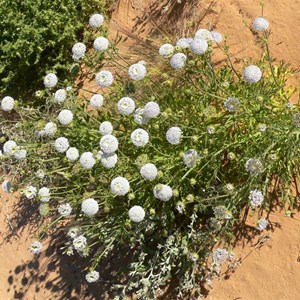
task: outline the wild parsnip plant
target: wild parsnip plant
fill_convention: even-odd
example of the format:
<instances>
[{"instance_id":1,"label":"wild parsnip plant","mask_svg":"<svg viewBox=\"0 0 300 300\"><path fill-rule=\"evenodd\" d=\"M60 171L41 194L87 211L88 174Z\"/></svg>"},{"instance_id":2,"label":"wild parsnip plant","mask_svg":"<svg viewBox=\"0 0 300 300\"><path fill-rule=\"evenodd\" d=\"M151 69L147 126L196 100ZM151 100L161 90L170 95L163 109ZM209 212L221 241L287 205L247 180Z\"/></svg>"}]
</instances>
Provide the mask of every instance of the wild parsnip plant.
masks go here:
<instances>
[{"instance_id":1,"label":"wild parsnip plant","mask_svg":"<svg viewBox=\"0 0 300 300\"><path fill-rule=\"evenodd\" d=\"M235 259L230 247L232 231L245 208L256 212L258 217L257 230L264 230L268 225L268 220L260 218L262 210L270 210L277 202L272 192L278 193L282 202L294 208L298 200L290 191L293 178L299 174L299 159L300 113L299 104L290 104L291 91L286 87L286 79L292 73L286 64L274 65L268 50L269 23L263 18L257 18L252 25L262 44L263 53L260 61L244 66L242 73L236 70L228 57L227 63L216 67L210 58L217 47L229 53L220 33L199 29L193 38L181 38L173 45L165 44L160 47L156 61L149 64L142 61L129 63L120 57L116 45L104 37L99 37L93 44L95 51L86 51L91 45L75 44L72 50L74 60L84 67L80 71L101 88L92 92L76 84L72 87L61 86L56 74L47 74L44 79L45 90L35 93L46 101L44 106L33 108L6 97L1 102L2 114L1 128L8 140L4 143L1 161L11 176L14 185L21 189L22 196L40 203L40 214L45 217L44 227L40 230L38 239L42 240L50 229L66 231L65 254L70 255L89 256L91 264L85 279L90 283L101 280L101 271L98 267L105 257L113 257L116 249L129 247L134 254L124 274L126 279L111 283L118 299L122 299L128 294L134 293L138 299L154 299L163 292L163 287L173 279L177 281L177 296L190 295L191 299L201 297L201 286L211 278L211 269L217 272L223 262ZM89 20L92 27L101 27L101 18L98 14ZM35 242L30 249L34 253L42 252L41 243ZM104 61L94 59L99 52Z\"/></svg>"}]
</instances>

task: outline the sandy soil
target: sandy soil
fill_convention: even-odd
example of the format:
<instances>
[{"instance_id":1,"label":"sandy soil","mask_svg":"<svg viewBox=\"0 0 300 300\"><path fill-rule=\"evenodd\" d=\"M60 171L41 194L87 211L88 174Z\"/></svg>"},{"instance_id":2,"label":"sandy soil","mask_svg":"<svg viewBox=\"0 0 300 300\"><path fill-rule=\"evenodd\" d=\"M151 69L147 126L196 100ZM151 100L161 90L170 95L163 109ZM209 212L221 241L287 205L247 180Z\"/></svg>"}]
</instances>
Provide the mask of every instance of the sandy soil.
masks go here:
<instances>
[{"instance_id":1,"label":"sandy soil","mask_svg":"<svg viewBox=\"0 0 300 300\"><path fill-rule=\"evenodd\" d=\"M122 0L115 6L110 26L110 38L115 37L117 30L122 34L121 51L124 55L133 54L137 49L136 60L151 57L151 52L163 41L167 41L174 32L178 36L189 35L191 29L211 27L228 36L228 42L231 47L235 64L239 64L243 60L256 58L261 50L254 42L254 34L244 25L244 21L250 24L253 18L261 15L260 1L244 0L220 0L213 4L208 1L182 0L182 4L178 4L174 1ZM45 244L45 250L39 259L33 259L28 250L30 244L34 239L35 217L36 207L29 210L25 203L14 197L2 193L0 200L0 300L19 299L31 300L58 299L112 299L105 292L105 284L98 285L91 289L83 286L84 279L81 267L73 262L71 258L65 257L59 261L55 253L61 253L59 238ZM235 299L251 300L256 299L300 299L300 286L298 282L300 277L300 264L297 260L300 255L300 214L296 213L292 218L286 218L282 212L271 213L270 219L274 228L257 237L251 222L240 230L240 238L234 250L238 257L245 258L235 272L225 279L213 282L213 289L207 298L212 300ZM284 60L296 68L300 68L299 44L300 36L300 0L268 0L263 14L270 21L272 33L271 44L272 54L279 60ZM259 248L255 246L259 239L267 234L271 237ZM299 85L299 73L290 83ZM189 27L186 21L194 21L193 26Z\"/></svg>"}]
</instances>

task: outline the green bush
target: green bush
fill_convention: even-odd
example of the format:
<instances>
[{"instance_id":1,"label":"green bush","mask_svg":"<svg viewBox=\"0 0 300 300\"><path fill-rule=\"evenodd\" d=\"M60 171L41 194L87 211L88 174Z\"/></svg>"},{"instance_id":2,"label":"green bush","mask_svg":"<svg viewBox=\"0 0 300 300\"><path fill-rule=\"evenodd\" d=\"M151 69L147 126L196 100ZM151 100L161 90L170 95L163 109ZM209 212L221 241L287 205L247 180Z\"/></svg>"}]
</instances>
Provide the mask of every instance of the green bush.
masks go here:
<instances>
[{"instance_id":1,"label":"green bush","mask_svg":"<svg viewBox=\"0 0 300 300\"><path fill-rule=\"evenodd\" d=\"M94 0L90 1L78 0L15 0L11 1L7 0L0 0L0 14L1 18L0 27L0 81L0 93L5 96L9 94L14 97L29 95L36 89L41 86L41 79L48 71L55 71L61 78L69 74L68 70L72 62L72 55L70 49L74 43L83 39L83 34L86 22L92 13L99 12L104 13L109 1L105 0Z\"/></svg>"},{"instance_id":2,"label":"green bush","mask_svg":"<svg viewBox=\"0 0 300 300\"><path fill-rule=\"evenodd\" d=\"M98 96L98 109L89 106L89 99L97 93L76 87L67 92L67 98L59 104L53 96L53 88L40 93L46 99L44 107L30 109L20 103L15 104L16 121L11 122L9 113L3 112L2 130L11 139L4 144L2 162L10 172L16 187L20 187L24 196L31 200L40 202L40 214L46 218L37 238L41 239L59 227L67 234L65 249L67 255L89 256L91 265L86 278L90 282L96 281L102 269L98 266L108 257L113 260L114 254L123 248L131 248L132 258L126 269L120 269L118 281L112 283L117 299L134 292L138 299L154 299L173 278L178 279L177 295L194 294L190 299L199 299L202 285L218 273L223 262L232 260L231 245L233 229L246 209L257 215L257 231L266 229L269 221L263 218L264 210L269 212L278 200L274 193L292 210L298 205L298 198L291 191L292 180L299 172L300 106L289 103L291 92L286 86L286 79L291 72L286 64L274 66L267 46L268 32L259 35L263 48L262 59L244 75L234 68L229 60L222 66L214 66L211 57L216 48L223 46L209 41L207 50L204 39L195 38L196 43L203 43L200 51L182 43L163 58L157 58L152 66L146 63L148 74L144 77L145 66L141 62L136 69L120 57L114 44L104 54L105 64L114 70L114 81L110 88L101 90L105 100ZM89 64L88 80L95 80L94 74L99 71L102 60L95 59L92 50L83 60L83 65ZM111 86L111 73L97 74L95 84ZM154 164L158 171L150 167L146 173L140 169L149 163ZM40 243L32 244L31 252L40 253ZM135 111L131 100L118 102L124 97L134 98ZM136 129L142 129L141 134L136 134ZM223 51L228 54L226 43ZM116 184L116 177L123 178Z\"/></svg>"}]
</instances>

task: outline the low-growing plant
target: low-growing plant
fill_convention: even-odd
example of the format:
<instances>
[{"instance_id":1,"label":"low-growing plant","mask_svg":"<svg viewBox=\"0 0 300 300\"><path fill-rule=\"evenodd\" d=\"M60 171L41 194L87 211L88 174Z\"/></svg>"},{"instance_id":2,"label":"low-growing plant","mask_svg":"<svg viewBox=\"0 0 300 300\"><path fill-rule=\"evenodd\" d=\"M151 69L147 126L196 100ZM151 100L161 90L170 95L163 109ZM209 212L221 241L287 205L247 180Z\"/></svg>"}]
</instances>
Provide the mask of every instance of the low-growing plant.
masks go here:
<instances>
[{"instance_id":1,"label":"low-growing plant","mask_svg":"<svg viewBox=\"0 0 300 300\"><path fill-rule=\"evenodd\" d=\"M2 100L3 117L2 130L9 139L3 146L2 163L10 173L14 185L21 188L22 195L33 201L40 201L40 214L45 217L38 238L43 239L49 231L61 228L67 232L68 240L64 248L67 255L89 256L91 264L86 276L89 283L99 280L101 270L97 268L106 257L113 257L115 248L128 247L133 251L132 260L125 269L120 270L120 281L111 283L118 300L133 292L140 299L154 299L163 293L163 289L174 277L178 282L176 289L178 297L188 294L190 299L200 297L203 284L211 279L212 273L217 273L222 263L235 258L231 251L232 231L245 210L250 210L258 216L257 230L264 230L268 225L268 220L262 217L262 210L270 211L277 202L274 192L292 209L298 204L297 196L292 194L291 187L295 175L299 174L299 158L300 112L299 105L289 102L292 92L286 87L286 80L291 71L285 63L274 65L267 46L269 33L267 20L258 17L253 24L263 48L261 61L246 63L242 73L234 68L229 57L222 66L214 66L211 57L216 48L228 54L228 48L219 33L200 28L192 39L182 38L175 45L165 44L159 48L160 60L147 64L143 61L132 64L121 58L114 43L107 48L107 41L102 39L97 47L104 57L107 67L99 71L97 62L90 59L94 52L72 52L84 66L83 70L101 89L91 91L76 85L72 88L56 90L57 76L49 73L44 80L46 89L38 94L46 99L44 107L32 108L23 103L16 103L11 99ZM38 242L31 246L32 253L40 253L42 245ZM14 111L15 120L10 120L10 111ZM126 280L121 280L122 271ZM76 49L84 49L81 44Z\"/></svg>"}]
</instances>

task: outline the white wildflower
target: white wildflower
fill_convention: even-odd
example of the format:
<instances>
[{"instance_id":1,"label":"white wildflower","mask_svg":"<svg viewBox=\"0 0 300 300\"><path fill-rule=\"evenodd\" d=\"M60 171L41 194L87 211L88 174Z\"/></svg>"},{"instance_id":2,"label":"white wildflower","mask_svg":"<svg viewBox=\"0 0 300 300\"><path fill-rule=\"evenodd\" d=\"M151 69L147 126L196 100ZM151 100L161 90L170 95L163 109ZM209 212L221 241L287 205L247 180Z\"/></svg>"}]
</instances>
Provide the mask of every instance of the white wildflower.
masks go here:
<instances>
[{"instance_id":1,"label":"white wildflower","mask_svg":"<svg viewBox=\"0 0 300 300\"><path fill-rule=\"evenodd\" d=\"M100 134L104 136L105 135L111 135L113 131L113 127L111 122L107 121L105 121L100 124L99 129Z\"/></svg>"},{"instance_id":2,"label":"white wildflower","mask_svg":"<svg viewBox=\"0 0 300 300\"><path fill-rule=\"evenodd\" d=\"M173 55L170 60L170 64L172 67L172 68L176 70L176 69L180 69L184 67L186 62L187 57L186 56L185 54L181 53L177 53Z\"/></svg>"},{"instance_id":3,"label":"white wildflower","mask_svg":"<svg viewBox=\"0 0 300 300\"><path fill-rule=\"evenodd\" d=\"M216 31L212 31L211 34L211 40L217 43L221 43L223 39L221 34L220 33Z\"/></svg>"},{"instance_id":4,"label":"white wildflower","mask_svg":"<svg viewBox=\"0 0 300 300\"><path fill-rule=\"evenodd\" d=\"M232 112L237 112L240 106L240 103L239 99L238 99L234 97L228 97L226 101L224 103L224 107L225 107L227 111Z\"/></svg>"},{"instance_id":5,"label":"white wildflower","mask_svg":"<svg viewBox=\"0 0 300 300\"><path fill-rule=\"evenodd\" d=\"M14 156L17 160L21 160L25 158L26 158L27 154L27 150L19 146L17 146L16 150L13 155L14 155Z\"/></svg>"},{"instance_id":6,"label":"white wildflower","mask_svg":"<svg viewBox=\"0 0 300 300\"><path fill-rule=\"evenodd\" d=\"M144 147L149 141L149 135L147 131L139 128L139 129L134 130L131 134L131 140L135 146L140 147Z\"/></svg>"},{"instance_id":7,"label":"white wildflower","mask_svg":"<svg viewBox=\"0 0 300 300\"><path fill-rule=\"evenodd\" d=\"M212 39L212 35L210 31L206 29L199 29L195 34L195 39L203 39L207 41L211 41Z\"/></svg>"},{"instance_id":8,"label":"white wildflower","mask_svg":"<svg viewBox=\"0 0 300 300\"><path fill-rule=\"evenodd\" d=\"M45 125L44 130L44 134L50 137L54 136L57 130L57 126L56 124L52 122L49 122Z\"/></svg>"},{"instance_id":9,"label":"white wildflower","mask_svg":"<svg viewBox=\"0 0 300 300\"><path fill-rule=\"evenodd\" d=\"M39 198L41 202L49 202L51 194L50 195L50 191L47 187L43 187L39 189L38 194Z\"/></svg>"},{"instance_id":10,"label":"white wildflower","mask_svg":"<svg viewBox=\"0 0 300 300\"><path fill-rule=\"evenodd\" d=\"M249 83L256 83L260 80L262 76L262 72L259 67L258 67L254 65L249 65L251 66L247 66L244 70L243 75L244 80Z\"/></svg>"},{"instance_id":11,"label":"white wildflower","mask_svg":"<svg viewBox=\"0 0 300 300\"><path fill-rule=\"evenodd\" d=\"M163 184L159 184L155 186L153 190L154 197L160 200L165 202L166 201L170 200L173 195L173 192L170 186Z\"/></svg>"},{"instance_id":12,"label":"white wildflower","mask_svg":"<svg viewBox=\"0 0 300 300\"><path fill-rule=\"evenodd\" d=\"M67 97L67 93L65 89L60 89L56 91L54 97L55 101L58 103L63 103L61 102L65 101L66 97Z\"/></svg>"},{"instance_id":13,"label":"white wildflower","mask_svg":"<svg viewBox=\"0 0 300 300\"><path fill-rule=\"evenodd\" d=\"M205 39L195 39L191 42L191 46L190 47L192 52L198 55L202 55L203 54L207 51L208 47L208 43L207 42Z\"/></svg>"},{"instance_id":14,"label":"white wildflower","mask_svg":"<svg viewBox=\"0 0 300 300\"><path fill-rule=\"evenodd\" d=\"M58 208L58 213L63 216L65 217L70 216L71 212L72 212L72 208L70 204L68 203L64 204L60 204Z\"/></svg>"},{"instance_id":15,"label":"white wildflower","mask_svg":"<svg viewBox=\"0 0 300 300\"><path fill-rule=\"evenodd\" d=\"M214 262L218 264L219 264L225 261L228 257L228 251L226 249L222 249L218 248L219 249L216 249L213 253L212 257Z\"/></svg>"},{"instance_id":16,"label":"white wildflower","mask_svg":"<svg viewBox=\"0 0 300 300\"><path fill-rule=\"evenodd\" d=\"M72 239L73 239L79 236L80 234L81 236L81 232L80 228L76 227L71 227L73 228L70 228L67 234L67 236L71 238Z\"/></svg>"},{"instance_id":17,"label":"white wildflower","mask_svg":"<svg viewBox=\"0 0 300 300\"><path fill-rule=\"evenodd\" d=\"M92 283L98 281L100 277L99 274L100 273L94 270L92 271L91 271L88 273L87 273L85 277L87 282L90 283Z\"/></svg>"},{"instance_id":18,"label":"white wildflower","mask_svg":"<svg viewBox=\"0 0 300 300\"><path fill-rule=\"evenodd\" d=\"M251 158L249 159L248 159L245 165L246 170L252 175L257 175L263 172L263 166L260 160L259 159Z\"/></svg>"},{"instance_id":19,"label":"white wildflower","mask_svg":"<svg viewBox=\"0 0 300 300\"><path fill-rule=\"evenodd\" d=\"M269 224L268 220L267 220L264 218L260 218L257 223L257 228L258 230L263 231L265 229L266 229Z\"/></svg>"},{"instance_id":20,"label":"white wildflower","mask_svg":"<svg viewBox=\"0 0 300 300\"><path fill-rule=\"evenodd\" d=\"M42 249L42 244L38 241L36 241L32 243L29 249L32 254L36 255L41 253Z\"/></svg>"},{"instance_id":21,"label":"white wildflower","mask_svg":"<svg viewBox=\"0 0 300 300\"><path fill-rule=\"evenodd\" d=\"M163 57L167 57L171 56L174 52L174 46L168 43L161 45L159 49L159 55Z\"/></svg>"},{"instance_id":22,"label":"white wildflower","mask_svg":"<svg viewBox=\"0 0 300 300\"><path fill-rule=\"evenodd\" d=\"M118 108L119 112L123 115L130 115L135 109L135 103L133 99L128 97L122 97L118 102Z\"/></svg>"},{"instance_id":23,"label":"white wildflower","mask_svg":"<svg viewBox=\"0 0 300 300\"><path fill-rule=\"evenodd\" d=\"M17 149L17 144L12 140L8 140L10 141L5 142L3 146L3 153L6 155L10 156L14 154Z\"/></svg>"},{"instance_id":24,"label":"white wildflower","mask_svg":"<svg viewBox=\"0 0 300 300\"><path fill-rule=\"evenodd\" d=\"M110 134L106 134L108 135L103 136L100 141L100 146L101 150L105 153L111 153L115 152L118 148L118 141L116 137Z\"/></svg>"},{"instance_id":25,"label":"white wildflower","mask_svg":"<svg viewBox=\"0 0 300 300\"><path fill-rule=\"evenodd\" d=\"M253 21L252 26L254 30L259 32L260 31L265 31L267 30L269 26L269 22L264 18L263 17L259 17L257 18Z\"/></svg>"},{"instance_id":26,"label":"white wildflower","mask_svg":"<svg viewBox=\"0 0 300 300\"><path fill-rule=\"evenodd\" d=\"M104 17L100 14L95 14L91 16L89 20L89 24L92 28L96 28L100 27L103 23L104 21Z\"/></svg>"},{"instance_id":27,"label":"white wildflower","mask_svg":"<svg viewBox=\"0 0 300 300\"><path fill-rule=\"evenodd\" d=\"M85 169L92 169L96 162L95 157L94 159L93 153L89 152L84 152L80 157L80 165Z\"/></svg>"},{"instance_id":28,"label":"white wildflower","mask_svg":"<svg viewBox=\"0 0 300 300\"><path fill-rule=\"evenodd\" d=\"M86 47L84 43L78 42L74 44L72 48L72 51L73 57L76 61L77 60L81 58L85 55L86 49Z\"/></svg>"},{"instance_id":29,"label":"white wildflower","mask_svg":"<svg viewBox=\"0 0 300 300\"><path fill-rule=\"evenodd\" d=\"M186 38L181 38L176 42L176 46L181 47L179 48L185 49L190 47L190 43L188 39Z\"/></svg>"},{"instance_id":30,"label":"white wildflower","mask_svg":"<svg viewBox=\"0 0 300 300\"><path fill-rule=\"evenodd\" d=\"M99 94L96 94L92 96L90 100L90 104L93 108L100 109L98 108L102 107L104 101L104 97L103 96Z\"/></svg>"},{"instance_id":31,"label":"white wildflower","mask_svg":"<svg viewBox=\"0 0 300 300\"><path fill-rule=\"evenodd\" d=\"M22 194L24 194L26 198L30 200L34 198L37 194L37 188L33 186L29 186L25 188L22 192Z\"/></svg>"},{"instance_id":32,"label":"white wildflower","mask_svg":"<svg viewBox=\"0 0 300 300\"><path fill-rule=\"evenodd\" d=\"M131 207L128 212L129 217L132 222L134 222L138 223L142 221L145 217L145 213L144 209L140 206L136 206L138 205Z\"/></svg>"},{"instance_id":33,"label":"white wildflower","mask_svg":"<svg viewBox=\"0 0 300 300\"><path fill-rule=\"evenodd\" d=\"M57 152L62 153L66 152L69 147L69 142L67 138L63 137L60 137L55 140L54 146Z\"/></svg>"},{"instance_id":34,"label":"white wildflower","mask_svg":"<svg viewBox=\"0 0 300 300\"><path fill-rule=\"evenodd\" d=\"M147 72L146 67L142 64L138 63L130 66L128 71L129 77L133 80L140 80L144 78Z\"/></svg>"},{"instance_id":35,"label":"white wildflower","mask_svg":"<svg viewBox=\"0 0 300 300\"><path fill-rule=\"evenodd\" d=\"M79 157L79 153L78 149L74 147L70 147L66 152L66 156L69 162L72 162L78 159Z\"/></svg>"},{"instance_id":36,"label":"white wildflower","mask_svg":"<svg viewBox=\"0 0 300 300\"><path fill-rule=\"evenodd\" d=\"M87 244L87 241L85 236L81 235L76 237L73 240L73 245L74 249L78 251L82 251L86 248Z\"/></svg>"},{"instance_id":37,"label":"white wildflower","mask_svg":"<svg viewBox=\"0 0 300 300\"><path fill-rule=\"evenodd\" d=\"M108 169L114 168L117 163L118 159L118 157L116 153L112 153L108 154L102 153L101 156L101 162L102 166Z\"/></svg>"},{"instance_id":38,"label":"white wildflower","mask_svg":"<svg viewBox=\"0 0 300 300\"><path fill-rule=\"evenodd\" d=\"M58 82L58 78L57 77L54 73L49 73L51 74L47 74L44 78L44 84L46 88L51 88L56 86Z\"/></svg>"},{"instance_id":39,"label":"white wildflower","mask_svg":"<svg viewBox=\"0 0 300 300\"><path fill-rule=\"evenodd\" d=\"M137 124L141 125L148 124L150 120L150 118L148 118L145 116L144 115L144 109L140 108L136 109L136 110L134 114L134 120Z\"/></svg>"},{"instance_id":40,"label":"white wildflower","mask_svg":"<svg viewBox=\"0 0 300 300\"><path fill-rule=\"evenodd\" d=\"M13 111L14 105L14 99L12 97L8 96L7 96L3 98L1 102L1 108L3 111L10 112L12 109Z\"/></svg>"},{"instance_id":41,"label":"white wildflower","mask_svg":"<svg viewBox=\"0 0 300 300\"><path fill-rule=\"evenodd\" d=\"M251 191L250 192L249 198L251 207L253 208L257 207L261 205L264 199L264 197L261 191L260 191L256 189Z\"/></svg>"},{"instance_id":42,"label":"white wildflower","mask_svg":"<svg viewBox=\"0 0 300 300\"><path fill-rule=\"evenodd\" d=\"M126 178L118 176L119 177L114 178L111 182L110 188L112 193L118 196L124 196L129 192L130 186L128 181Z\"/></svg>"},{"instance_id":43,"label":"white wildflower","mask_svg":"<svg viewBox=\"0 0 300 300\"><path fill-rule=\"evenodd\" d=\"M36 171L36 175L39 179L43 179L45 176L45 172L41 169L40 169Z\"/></svg>"},{"instance_id":44,"label":"white wildflower","mask_svg":"<svg viewBox=\"0 0 300 300\"><path fill-rule=\"evenodd\" d=\"M197 151L193 149L190 149L186 151L183 157L183 161L186 166L190 168L196 165L199 156Z\"/></svg>"},{"instance_id":45,"label":"white wildflower","mask_svg":"<svg viewBox=\"0 0 300 300\"><path fill-rule=\"evenodd\" d=\"M99 37L97 38L96 38L93 44L94 49L97 51L102 52L108 49L109 45L109 42L107 38L103 37Z\"/></svg>"},{"instance_id":46,"label":"white wildflower","mask_svg":"<svg viewBox=\"0 0 300 300\"><path fill-rule=\"evenodd\" d=\"M141 176L146 180L152 181L153 180L157 177L158 173L158 171L155 165L151 163L148 163L141 167L140 172Z\"/></svg>"},{"instance_id":47,"label":"white wildflower","mask_svg":"<svg viewBox=\"0 0 300 300\"><path fill-rule=\"evenodd\" d=\"M67 126L68 125L72 122L73 118L73 114L70 110L66 109L65 109L61 111L58 116L58 121L59 121L61 125Z\"/></svg>"},{"instance_id":48,"label":"white wildflower","mask_svg":"<svg viewBox=\"0 0 300 300\"><path fill-rule=\"evenodd\" d=\"M114 80L114 78L111 72L109 71L107 71L103 70L105 71L100 71L96 76L96 81L99 86L103 88L111 86Z\"/></svg>"},{"instance_id":49,"label":"white wildflower","mask_svg":"<svg viewBox=\"0 0 300 300\"><path fill-rule=\"evenodd\" d=\"M84 200L81 205L81 211L86 215L90 217L94 216L97 213L99 209L99 205L97 201L92 198L87 198L89 199Z\"/></svg>"},{"instance_id":50,"label":"white wildflower","mask_svg":"<svg viewBox=\"0 0 300 300\"><path fill-rule=\"evenodd\" d=\"M147 118L156 118L160 113L160 109L159 105L155 102L151 101L152 102L149 102L145 105L143 115Z\"/></svg>"},{"instance_id":51,"label":"white wildflower","mask_svg":"<svg viewBox=\"0 0 300 300\"><path fill-rule=\"evenodd\" d=\"M182 130L178 127L171 127L166 133L166 138L169 143L173 145L177 145L180 144L182 136Z\"/></svg>"}]
</instances>

